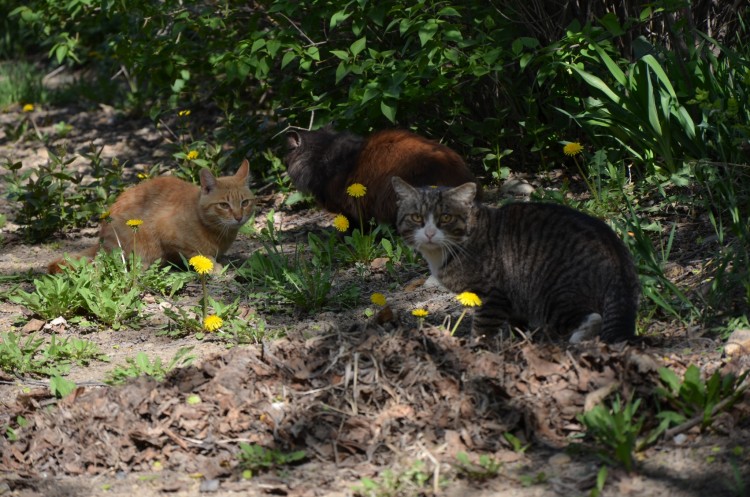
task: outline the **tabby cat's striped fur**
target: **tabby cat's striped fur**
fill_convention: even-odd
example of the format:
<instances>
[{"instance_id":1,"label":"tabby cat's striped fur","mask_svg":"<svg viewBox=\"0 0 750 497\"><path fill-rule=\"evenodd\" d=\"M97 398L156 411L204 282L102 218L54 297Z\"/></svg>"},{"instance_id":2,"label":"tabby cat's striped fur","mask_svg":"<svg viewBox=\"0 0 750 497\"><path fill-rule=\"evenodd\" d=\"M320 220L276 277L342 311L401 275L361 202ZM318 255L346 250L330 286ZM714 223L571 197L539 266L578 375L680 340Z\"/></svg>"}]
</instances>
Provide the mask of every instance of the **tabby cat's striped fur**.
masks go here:
<instances>
[{"instance_id":1,"label":"tabby cat's striped fur","mask_svg":"<svg viewBox=\"0 0 750 497\"><path fill-rule=\"evenodd\" d=\"M408 244L420 251L427 261L431 272L443 286L456 293L467 291L475 292L483 301L473 317L472 332L475 336L494 334L509 320L570 338L571 343L598 336L605 341L618 341L633 338L640 290L637 273L627 248L612 230L601 221L564 206L541 203L514 203L495 209L475 202L476 186L472 182L453 188L415 188L395 176L392 182L398 197L397 228Z\"/></svg>"}]
</instances>

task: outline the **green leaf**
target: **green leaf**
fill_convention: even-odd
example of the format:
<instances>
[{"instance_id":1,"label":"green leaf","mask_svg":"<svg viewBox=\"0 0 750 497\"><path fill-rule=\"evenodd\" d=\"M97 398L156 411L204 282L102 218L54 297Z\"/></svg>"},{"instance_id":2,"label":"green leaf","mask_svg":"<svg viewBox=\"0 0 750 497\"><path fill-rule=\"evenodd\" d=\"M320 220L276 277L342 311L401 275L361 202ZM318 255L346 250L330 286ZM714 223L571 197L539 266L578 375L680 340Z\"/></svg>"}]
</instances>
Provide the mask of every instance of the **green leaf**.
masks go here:
<instances>
[{"instance_id":1,"label":"green leaf","mask_svg":"<svg viewBox=\"0 0 750 497\"><path fill-rule=\"evenodd\" d=\"M664 70L658 62L653 55L648 54L644 56L641 60L649 66L653 71L656 75L658 79L661 83L667 90L672 98L676 99L677 96L673 87L667 75Z\"/></svg>"},{"instance_id":2,"label":"green leaf","mask_svg":"<svg viewBox=\"0 0 750 497\"><path fill-rule=\"evenodd\" d=\"M345 61L349 60L350 56L349 57L349 52L342 50L331 50L331 54L340 59Z\"/></svg>"},{"instance_id":3,"label":"green leaf","mask_svg":"<svg viewBox=\"0 0 750 497\"><path fill-rule=\"evenodd\" d=\"M293 51L289 51L284 54L284 55L282 59L281 66L282 70L285 67L294 60L297 56Z\"/></svg>"},{"instance_id":4,"label":"green leaf","mask_svg":"<svg viewBox=\"0 0 750 497\"><path fill-rule=\"evenodd\" d=\"M265 39L261 38L254 40L250 52L254 53L266 45Z\"/></svg>"},{"instance_id":5,"label":"green leaf","mask_svg":"<svg viewBox=\"0 0 750 497\"><path fill-rule=\"evenodd\" d=\"M62 398L66 396L74 390L75 390L76 386L75 382L70 381L56 375L50 378L50 391L58 398Z\"/></svg>"},{"instance_id":6,"label":"green leaf","mask_svg":"<svg viewBox=\"0 0 750 497\"><path fill-rule=\"evenodd\" d=\"M599 19L599 21L606 30L613 36L617 37L626 34L619 22L618 17L612 13L608 13Z\"/></svg>"},{"instance_id":7,"label":"green leaf","mask_svg":"<svg viewBox=\"0 0 750 497\"><path fill-rule=\"evenodd\" d=\"M351 44L350 49L353 55L356 56L366 48L366 37L362 37Z\"/></svg>"},{"instance_id":8,"label":"green leaf","mask_svg":"<svg viewBox=\"0 0 750 497\"><path fill-rule=\"evenodd\" d=\"M651 126L656 135L662 136L662 129L656 107L652 82L650 73L646 70L646 75L647 89L646 93L647 99L647 107L648 119Z\"/></svg>"},{"instance_id":9,"label":"green leaf","mask_svg":"<svg viewBox=\"0 0 750 497\"><path fill-rule=\"evenodd\" d=\"M624 86L626 83L626 77L623 71L619 67L605 51L597 44L593 44L591 45L605 64L609 71L619 84Z\"/></svg>"},{"instance_id":10,"label":"green leaf","mask_svg":"<svg viewBox=\"0 0 750 497\"><path fill-rule=\"evenodd\" d=\"M337 84L345 77L349 74L350 70L350 66L345 61L341 61L337 67L335 75L335 83Z\"/></svg>"},{"instance_id":11,"label":"green leaf","mask_svg":"<svg viewBox=\"0 0 750 497\"><path fill-rule=\"evenodd\" d=\"M390 122L395 124L396 120L396 107L385 102L385 100L381 100L381 112Z\"/></svg>"},{"instance_id":12,"label":"green leaf","mask_svg":"<svg viewBox=\"0 0 750 497\"><path fill-rule=\"evenodd\" d=\"M606 83L598 77L583 70L571 64L566 64L566 66L570 68L580 75L581 77L588 85L601 91L615 103L620 103L620 97L612 91Z\"/></svg>"},{"instance_id":13,"label":"green leaf","mask_svg":"<svg viewBox=\"0 0 750 497\"><path fill-rule=\"evenodd\" d=\"M420 40L421 46L423 46L433 38L437 32L438 28L438 24L435 19L431 19L421 25L418 33Z\"/></svg>"},{"instance_id":14,"label":"green leaf","mask_svg":"<svg viewBox=\"0 0 750 497\"><path fill-rule=\"evenodd\" d=\"M670 369L665 367L661 367L658 371L660 378L670 389L672 393L677 393L679 389L682 382L676 373Z\"/></svg>"},{"instance_id":15,"label":"green leaf","mask_svg":"<svg viewBox=\"0 0 750 497\"><path fill-rule=\"evenodd\" d=\"M328 26L332 29L350 17L352 13L347 13L344 9L333 14L331 18Z\"/></svg>"}]
</instances>

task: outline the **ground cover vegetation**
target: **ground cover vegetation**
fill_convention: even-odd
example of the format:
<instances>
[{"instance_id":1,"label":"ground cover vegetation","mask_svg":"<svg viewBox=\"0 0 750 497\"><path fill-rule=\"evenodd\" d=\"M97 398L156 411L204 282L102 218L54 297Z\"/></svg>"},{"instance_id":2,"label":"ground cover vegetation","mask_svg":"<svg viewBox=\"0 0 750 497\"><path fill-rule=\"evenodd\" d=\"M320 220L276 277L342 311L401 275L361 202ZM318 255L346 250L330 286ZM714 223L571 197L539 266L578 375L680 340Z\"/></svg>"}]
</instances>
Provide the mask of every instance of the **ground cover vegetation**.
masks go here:
<instances>
[{"instance_id":1,"label":"ground cover vegetation","mask_svg":"<svg viewBox=\"0 0 750 497\"><path fill-rule=\"evenodd\" d=\"M633 1L524 2L348 1L102 1L0 0L0 111L19 115L2 129L7 143L45 147L48 161L31 166L0 150L0 184L9 209L0 216L0 226L12 220L22 243L33 245L99 222L117 195L129 184L167 171L194 182L203 166L218 174L250 156L256 188L281 194L285 211L312 208L310 200L295 192L283 174L281 133L289 126L316 127L330 122L360 134L396 125L442 141L462 153L490 192L510 180L528 180L535 186L531 200L566 203L606 220L625 240L638 266L643 292L638 331L646 343L664 333L683 337L692 332L720 343L748 324L750 300L750 39L743 2ZM215 273L208 260L186 260L183 267L142 267L132 254L100 254L93 262L71 261L60 275L4 274L2 300L25 307L27 316L48 322L60 317L89 332L146 326L154 301L166 318L155 333L177 340L187 336L220 342L226 348L265 347L287 331L267 324L275 313L304 316L358 309L360 321L386 323L392 296L422 269L418 258L390 228L330 216L330 226L295 236L284 233L276 210L268 210L242 231L256 246L250 256ZM617 383L566 419L582 429L565 440L598 456L601 464L585 492L595 496L605 491L609 467L636 473L644 450L694 429L704 434L734 415L736 425L747 427L745 367L653 367L642 384ZM54 145L72 131L69 122L42 123L42 109L74 105L86 110L105 104L130 119L149 118L170 138L170 157L138 172L117 157L105 158L95 145L81 155ZM65 378L71 367L109 359L89 340L0 329L0 371L21 377L48 378L51 394L59 399L76 390ZM478 484L503 477L503 464L490 453L455 453L447 475L427 450L425 456L361 479L350 491L362 496L434 495L456 478ZM246 481L263 472L292 473L295 465L313 456L286 440L278 447L259 437L233 446L237 474ZM144 375L159 381L193 360L190 347L181 347L168 362L141 352L101 378L112 386ZM451 341L471 305L482 305L463 293L454 316L438 316L413 303L408 319L419 332L432 325ZM2 420L6 444L22 438L29 421L22 415ZM519 455L531 450L530 439L509 428L503 431L503 445ZM733 495L744 495L750 476L738 469L731 484ZM544 473L520 477L519 486L545 483ZM50 74L74 74L64 85L49 87ZM350 196L369 194L351 184ZM740 449L731 460L748 461ZM0 251L12 243L3 236Z\"/></svg>"}]
</instances>

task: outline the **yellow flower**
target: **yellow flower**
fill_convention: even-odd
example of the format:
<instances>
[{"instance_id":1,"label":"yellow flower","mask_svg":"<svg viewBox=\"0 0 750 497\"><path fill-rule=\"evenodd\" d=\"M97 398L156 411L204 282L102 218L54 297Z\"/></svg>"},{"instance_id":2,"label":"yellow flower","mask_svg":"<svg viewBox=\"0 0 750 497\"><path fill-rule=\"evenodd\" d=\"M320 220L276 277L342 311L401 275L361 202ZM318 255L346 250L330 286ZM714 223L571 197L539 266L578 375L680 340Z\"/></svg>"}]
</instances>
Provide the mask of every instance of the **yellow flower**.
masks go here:
<instances>
[{"instance_id":1,"label":"yellow flower","mask_svg":"<svg viewBox=\"0 0 750 497\"><path fill-rule=\"evenodd\" d=\"M381 293L375 293L373 294L372 294L370 299L373 304L380 306L385 306L386 304L386 297Z\"/></svg>"},{"instance_id":2,"label":"yellow flower","mask_svg":"<svg viewBox=\"0 0 750 497\"><path fill-rule=\"evenodd\" d=\"M581 144L577 142L570 142L563 147L563 151L565 155L572 156L578 155L582 152L583 148Z\"/></svg>"},{"instance_id":3,"label":"yellow flower","mask_svg":"<svg viewBox=\"0 0 750 497\"><path fill-rule=\"evenodd\" d=\"M213 268L213 262L209 258L202 255L196 255L189 259L189 264L194 268L196 272L202 275L205 274L210 273Z\"/></svg>"},{"instance_id":4,"label":"yellow flower","mask_svg":"<svg viewBox=\"0 0 750 497\"><path fill-rule=\"evenodd\" d=\"M414 316L421 319L426 317L429 313L427 310L423 309L415 309L410 313Z\"/></svg>"},{"instance_id":5,"label":"yellow flower","mask_svg":"<svg viewBox=\"0 0 750 497\"><path fill-rule=\"evenodd\" d=\"M343 214L339 214L334 218L333 223L334 227L339 231L344 232L348 230L349 226L349 220Z\"/></svg>"},{"instance_id":6,"label":"yellow flower","mask_svg":"<svg viewBox=\"0 0 750 497\"><path fill-rule=\"evenodd\" d=\"M203 324L204 329L211 332L218 330L223 324L223 320L219 316L213 315L209 315L204 319Z\"/></svg>"},{"instance_id":7,"label":"yellow flower","mask_svg":"<svg viewBox=\"0 0 750 497\"><path fill-rule=\"evenodd\" d=\"M22 109L22 110L24 113L28 113L34 111L35 108L34 105L29 103L30 104L25 104Z\"/></svg>"},{"instance_id":8,"label":"yellow flower","mask_svg":"<svg viewBox=\"0 0 750 497\"><path fill-rule=\"evenodd\" d=\"M355 198L359 198L365 196L367 189L365 186L359 183L352 183L346 190L348 195Z\"/></svg>"},{"instance_id":9,"label":"yellow flower","mask_svg":"<svg viewBox=\"0 0 750 497\"><path fill-rule=\"evenodd\" d=\"M110 217L110 213L111 214L109 210L106 211L100 214L100 220L104 220Z\"/></svg>"},{"instance_id":10,"label":"yellow flower","mask_svg":"<svg viewBox=\"0 0 750 497\"><path fill-rule=\"evenodd\" d=\"M137 175L138 179L143 180L150 178L148 177L150 176L146 173L138 173Z\"/></svg>"},{"instance_id":11,"label":"yellow flower","mask_svg":"<svg viewBox=\"0 0 750 497\"><path fill-rule=\"evenodd\" d=\"M456 296L456 298L463 306L470 307L481 306L482 304L481 300L475 293L469 292L464 292Z\"/></svg>"},{"instance_id":12,"label":"yellow flower","mask_svg":"<svg viewBox=\"0 0 750 497\"><path fill-rule=\"evenodd\" d=\"M178 112L178 116L181 117L186 117L190 115L192 111L188 110L182 110Z\"/></svg>"},{"instance_id":13,"label":"yellow flower","mask_svg":"<svg viewBox=\"0 0 750 497\"><path fill-rule=\"evenodd\" d=\"M139 219L131 219L126 221L127 226L131 227L132 228L136 228L143 224L143 220Z\"/></svg>"},{"instance_id":14,"label":"yellow flower","mask_svg":"<svg viewBox=\"0 0 750 497\"><path fill-rule=\"evenodd\" d=\"M192 160L197 159L199 155L198 151L194 150L192 150L187 154L186 158L189 160Z\"/></svg>"}]
</instances>

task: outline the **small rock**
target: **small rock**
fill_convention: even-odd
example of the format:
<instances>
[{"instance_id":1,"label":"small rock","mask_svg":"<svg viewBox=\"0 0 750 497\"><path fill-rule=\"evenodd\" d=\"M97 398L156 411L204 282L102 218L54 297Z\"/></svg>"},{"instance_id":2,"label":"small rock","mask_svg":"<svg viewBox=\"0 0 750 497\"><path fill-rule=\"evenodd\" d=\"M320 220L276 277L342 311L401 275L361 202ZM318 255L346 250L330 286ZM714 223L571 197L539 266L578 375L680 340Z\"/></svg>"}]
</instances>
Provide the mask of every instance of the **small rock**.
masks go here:
<instances>
[{"instance_id":1,"label":"small rock","mask_svg":"<svg viewBox=\"0 0 750 497\"><path fill-rule=\"evenodd\" d=\"M219 488L219 479L209 479L207 480L203 480L200 485L199 492L216 492Z\"/></svg>"},{"instance_id":2,"label":"small rock","mask_svg":"<svg viewBox=\"0 0 750 497\"><path fill-rule=\"evenodd\" d=\"M683 445L687 440L687 436L681 433L676 435L673 438L673 442L677 445Z\"/></svg>"},{"instance_id":3,"label":"small rock","mask_svg":"<svg viewBox=\"0 0 750 497\"><path fill-rule=\"evenodd\" d=\"M564 453L558 453L549 458L549 464L553 466L560 467L570 464L571 460L570 456Z\"/></svg>"}]
</instances>

